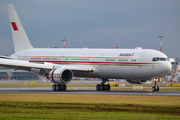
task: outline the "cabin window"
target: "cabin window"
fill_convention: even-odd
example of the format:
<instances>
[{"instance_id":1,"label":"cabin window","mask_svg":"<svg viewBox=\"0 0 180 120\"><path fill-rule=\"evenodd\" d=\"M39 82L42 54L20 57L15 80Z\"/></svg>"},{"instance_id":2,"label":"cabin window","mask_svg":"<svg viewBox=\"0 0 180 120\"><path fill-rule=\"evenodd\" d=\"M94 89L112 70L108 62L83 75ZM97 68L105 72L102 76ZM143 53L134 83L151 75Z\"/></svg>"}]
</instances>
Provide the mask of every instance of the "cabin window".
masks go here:
<instances>
[{"instance_id":1,"label":"cabin window","mask_svg":"<svg viewBox=\"0 0 180 120\"><path fill-rule=\"evenodd\" d=\"M50 60L50 58L43 58L43 60Z\"/></svg>"},{"instance_id":2,"label":"cabin window","mask_svg":"<svg viewBox=\"0 0 180 120\"><path fill-rule=\"evenodd\" d=\"M42 60L42 58L31 58L31 60Z\"/></svg>"},{"instance_id":3,"label":"cabin window","mask_svg":"<svg viewBox=\"0 0 180 120\"><path fill-rule=\"evenodd\" d=\"M136 62L136 59L132 59L131 62Z\"/></svg>"},{"instance_id":4,"label":"cabin window","mask_svg":"<svg viewBox=\"0 0 180 120\"><path fill-rule=\"evenodd\" d=\"M51 60L58 60L58 58L51 58Z\"/></svg>"},{"instance_id":5,"label":"cabin window","mask_svg":"<svg viewBox=\"0 0 180 120\"><path fill-rule=\"evenodd\" d=\"M106 61L115 61L115 59L106 59Z\"/></svg>"},{"instance_id":6,"label":"cabin window","mask_svg":"<svg viewBox=\"0 0 180 120\"><path fill-rule=\"evenodd\" d=\"M117 60L123 62L128 61L128 59L119 59Z\"/></svg>"},{"instance_id":7,"label":"cabin window","mask_svg":"<svg viewBox=\"0 0 180 120\"><path fill-rule=\"evenodd\" d=\"M85 61L89 61L89 59L77 58L71 58L71 60L76 60Z\"/></svg>"}]
</instances>

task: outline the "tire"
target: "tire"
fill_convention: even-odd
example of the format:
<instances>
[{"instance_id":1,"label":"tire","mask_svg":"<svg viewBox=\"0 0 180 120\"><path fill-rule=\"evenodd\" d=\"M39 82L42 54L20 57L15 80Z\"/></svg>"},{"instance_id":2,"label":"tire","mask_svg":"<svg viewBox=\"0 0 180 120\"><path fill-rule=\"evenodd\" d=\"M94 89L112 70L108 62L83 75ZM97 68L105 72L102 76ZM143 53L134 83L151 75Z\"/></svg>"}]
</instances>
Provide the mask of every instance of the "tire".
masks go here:
<instances>
[{"instance_id":1,"label":"tire","mask_svg":"<svg viewBox=\"0 0 180 120\"><path fill-rule=\"evenodd\" d=\"M110 89L110 85L108 84L106 85L104 85L104 89L105 91L109 91Z\"/></svg>"},{"instance_id":2,"label":"tire","mask_svg":"<svg viewBox=\"0 0 180 120\"><path fill-rule=\"evenodd\" d=\"M152 92L155 92L156 90L155 86L152 87Z\"/></svg>"},{"instance_id":3,"label":"tire","mask_svg":"<svg viewBox=\"0 0 180 120\"><path fill-rule=\"evenodd\" d=\"M157 85L156 92L159 92L159 87Z\"/></svg>"},{"instance_id":4,"label":"tire","mask_svg":"<svg viewBox=\"0 0 180 120\"><path fill-rule=\"evenodd\" d=\"M96 90L99 91L100 91L100 84L97 84L96 86Z\"/></svg>"},{"instance_id":5,"label":"tire","mask_svg":"<svg viewBox=\"0 0 180 120\"><path fill-rule=\"evenodd\" d=\"M56 85L56 91L61 91L61 85Z\"/></svg>"},{"instance_id":6,"label":"tire","mask_svg":"<svg viewBox=\"0 0 180 120\"><path fill-rule=\"evenodd\" d=\"M67 88L66 85L60 85L62 86L61 89L62 91L66 91Z\"/></svg>"},{"instance_id":7,"label":"tire","mask_svg":"<svg viewBox=\"0 0 180 120\"><path fill-rule=\"evenodd\" d=\"M110 85L108 83L107 88L107 89L105 90L110 91Z\"/></svg>"},{"instance_id":8,"label":"tire","mask_svg":"<svg viewBox=\"0 0 180 120\"><path fill-rule=\"evenodd\" d=\"M55 91L56 91L56 86L58 85L54 84L53 83L52 90Z\"/></svg>"},{"instance_id":9,"label":"tire","mask_svg":"<svg viewBox=\"0 0 180 120\"><path fill-rule=\"evenodd\" d=\"M100 91L104 91L105 89L105 85L100 85Z\"/></svg>"}]
</instances>

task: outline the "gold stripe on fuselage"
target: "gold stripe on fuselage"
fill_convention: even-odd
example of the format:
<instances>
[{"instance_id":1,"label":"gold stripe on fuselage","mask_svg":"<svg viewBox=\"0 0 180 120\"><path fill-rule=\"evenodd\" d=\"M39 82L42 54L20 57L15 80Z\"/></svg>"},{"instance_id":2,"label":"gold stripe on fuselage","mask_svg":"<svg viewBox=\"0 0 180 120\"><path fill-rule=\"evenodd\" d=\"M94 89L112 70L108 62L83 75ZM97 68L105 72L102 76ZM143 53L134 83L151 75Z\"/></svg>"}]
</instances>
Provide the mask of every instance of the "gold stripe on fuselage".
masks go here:
<instances>
[{"instance_id":1,"label":"gold stripe on fuselage","mask_svg":"<svg viewBox=\"0 0 180 120\"><path fill-rule=\"evenodd\" d=\"M100 58L107 59L134 59L136 58L131 56L129 57L108 57L102 56L98 57L92 56L21 56L19 57L33 58L97 58L102 59Z\"/></svg>"},{"instance_id":2,"label":"gold stripe on fuselage","mask_svg":"<svg viewBox=\"0 0 180 120\"><path fill-rule=\"evenodd\" d=\"M139 63L133 64L127 64L129 63L125 64L115 64L111 63L113 64L103 63L73 63L59 62L53 62L47 61L50 63L64 65L99 65L112 66L148 66L151 64L137 64ZM44 64L43 60L42 62L38 62L34 61L36 62L30 61L31 62L35 63Z\"/></svg>"}]
</instances>

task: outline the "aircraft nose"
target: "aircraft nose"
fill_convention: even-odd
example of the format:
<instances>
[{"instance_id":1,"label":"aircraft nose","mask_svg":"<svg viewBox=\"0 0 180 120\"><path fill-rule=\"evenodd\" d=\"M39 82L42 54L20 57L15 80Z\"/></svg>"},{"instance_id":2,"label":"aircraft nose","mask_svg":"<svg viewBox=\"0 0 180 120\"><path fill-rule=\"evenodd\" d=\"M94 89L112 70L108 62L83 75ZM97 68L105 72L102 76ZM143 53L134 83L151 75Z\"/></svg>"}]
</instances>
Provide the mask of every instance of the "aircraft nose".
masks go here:
<instances>
[{"instance_id":1,"label":"aircraft nose","mask_svg":"<svg viewBox=\"0 0 180 120\"><path fill-rule=\"evenodd\" d=\"M163 72L162 76L166 75L171 71L172 67L171 62L167 61L167 62L163 64Z\"/></svg>"},{"instance_id":2,"label":"aircraft nose","mask_svg":"<svg viewBox=\"0 0 180 120\"><path fill-rule=\"evenodd\" d=\"M172 68L171 62L168 62L167 66L168 72L168 74L171 70Z\"/></svg>"}]
</instances>

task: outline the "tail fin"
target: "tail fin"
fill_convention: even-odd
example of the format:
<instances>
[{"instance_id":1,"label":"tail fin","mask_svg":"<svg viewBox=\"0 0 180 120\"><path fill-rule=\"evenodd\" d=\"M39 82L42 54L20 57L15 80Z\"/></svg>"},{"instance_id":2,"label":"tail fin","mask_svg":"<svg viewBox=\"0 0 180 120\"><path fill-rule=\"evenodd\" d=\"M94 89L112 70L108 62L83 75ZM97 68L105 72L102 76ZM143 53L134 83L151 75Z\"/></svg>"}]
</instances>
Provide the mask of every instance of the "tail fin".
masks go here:
<instances>
[{"instance_id":1,"label":"tail fin","mask_svg":"<svg viewBox=\"0 0 180 120\"><path fill-rule=\"evenodd\" d=\"M18 16L15 9L14 9L13 5L9 4L8 7L9 16L10 20L10 24L12 33L13 40L15 52L17 52L28 49L32 49L33 48L28 38L24 29Z\"/></svg>"}]
</instances>

